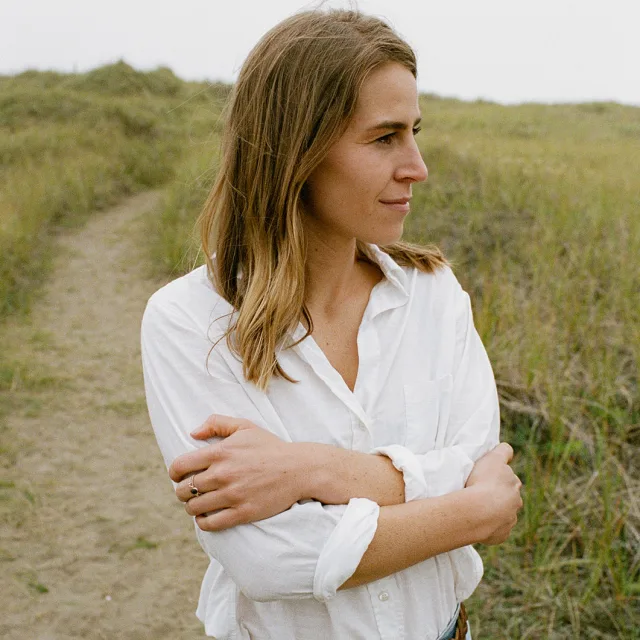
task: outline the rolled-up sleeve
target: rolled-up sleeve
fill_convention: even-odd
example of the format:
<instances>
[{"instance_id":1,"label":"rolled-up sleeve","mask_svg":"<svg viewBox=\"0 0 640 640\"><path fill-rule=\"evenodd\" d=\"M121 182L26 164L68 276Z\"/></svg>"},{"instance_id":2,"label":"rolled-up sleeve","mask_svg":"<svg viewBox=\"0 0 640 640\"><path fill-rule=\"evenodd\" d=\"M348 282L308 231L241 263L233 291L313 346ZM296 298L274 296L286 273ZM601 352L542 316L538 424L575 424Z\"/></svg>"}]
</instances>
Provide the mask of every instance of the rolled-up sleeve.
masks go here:
<instances>
[{"instance_id":1,"label":"rolled-up sleeve","mask_svg":"<svg viewBox=\"0 0 640 640\"><path fill-rule=\"evenodd\" d=\"M247 597L260 601L314 597L322 602L334 597L338 588L353 574L376 531L379 509L374 502L364 499L353 499L346 505L326 505L313 501L304 501L271 518L218 532L205 532L196 527L198 540L207 554L216 559ZM270 428L240 382L235 378L207 335L164 290L159 290L149 301L142 320L141 347L146 398L152 426L167 468L177 456L207 444L190 438L189 433L213 413L245 418L266 429Z\"/></svg>"},{"instance_id":2,"label":"rolled-up sleeve","mask_svg":"<svg viewBox=\"0 0 640 640\"><path fill-rule=\"evenodd\" d=\"M415 454L402 445L393 445L375 448L370 452L388 456L396 468L402 472L405 480L405 501L444 495L463 488L476 460L498 444L500 427L500 417L499 402L494 375L487 353L473 322L473 316L469 296L454 278L454 297L455 333L453 367L450 387L443 387L443 393L451 395L445 404L449 411L442 437L439 437L433 450L423 454ZM434 428L433 424L424 428Z\"/></svg>"},{"instance_id":3,"label":"rolled-up sleeve","mask_svg":"<svg viewBox=\"0 0 640 640\"><path fill-rule=\"evenodd\" d=\"M334 597L339 587L354 573L376 530L379 508L376 503L366 499L353 498L347 505L323 505L314 501L293 505L289 510L268 519L218 532L204 532L198 529L197 535L203 548L223 566L230 576L247 597L257 601L285 600L313 597L320 601L327 601Z\"/></svg>"}]
</instances>

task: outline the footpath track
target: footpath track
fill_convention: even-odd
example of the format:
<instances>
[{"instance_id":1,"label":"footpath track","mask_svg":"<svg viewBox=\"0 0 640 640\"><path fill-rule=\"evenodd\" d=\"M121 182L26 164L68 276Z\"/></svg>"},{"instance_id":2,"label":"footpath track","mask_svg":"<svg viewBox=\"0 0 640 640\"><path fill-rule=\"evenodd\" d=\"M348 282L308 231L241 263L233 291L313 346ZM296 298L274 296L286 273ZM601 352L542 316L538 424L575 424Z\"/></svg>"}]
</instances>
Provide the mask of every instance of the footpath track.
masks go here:
<instances>
[{"instance_id":1,"label":"footpath track","mask_svg":"<svg viewBox=\"0 0 640 640\"><path fill-rule=\"evenodd\" d=\"M141 373L139 341L140 320L148 296L163 283L151 278L145 243L145 220L160 198L157 191L136 195L109 210L96 213L83 228L61 234L54 270L28 321L13 321L2 328L3 342L20 365L7 398L10 410L3 423L2 511L0 561L3 575L0 586L0 637L9 640L65 640L69 638L147 640L204 638L203 628L194 616L200 582L207 562L194 537L192 524L173 494L147 417Z\"/></svg>"}]
</instances>

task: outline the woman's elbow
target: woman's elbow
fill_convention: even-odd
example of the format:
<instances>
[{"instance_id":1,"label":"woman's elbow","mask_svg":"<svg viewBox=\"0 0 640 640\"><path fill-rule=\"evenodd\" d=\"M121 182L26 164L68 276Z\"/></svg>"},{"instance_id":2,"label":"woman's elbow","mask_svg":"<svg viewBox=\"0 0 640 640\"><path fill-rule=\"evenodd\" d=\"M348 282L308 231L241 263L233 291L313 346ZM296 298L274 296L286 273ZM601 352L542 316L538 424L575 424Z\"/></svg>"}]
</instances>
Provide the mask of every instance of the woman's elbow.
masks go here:
<instances>
[{"instance_id":1,"label":"woman's elbow","mask_svg":"<svg viewBox=\"0 0 640 640\"><path fill-rule=\"evenodd\" d=\"M208 554L220 563L242 593L251 600L259 602L270 602L278 600L286 600L301 599L313 597L313 583L315 571L315 563L301 561L289 562L284 558L278 561L278 551L265 549L259 551L231 549L224 550L219 547L214 550L204 547Z\"/></svg>"},{"instance_id":2,"label":"woman's elbow","mask_svg":"<svg viewBox=\"0 0 640 640\"><path fill-rule=\"evenodd\" d=\"M272 567L261 567L260 570L244 575L232 575L233 580L244 595L251 600L258 602L271 602L281 600L294 600L314 597L312 593L305 589L302 585L278 579L279 577L286 577L287 569ZM276 574L286 574L280 576Z\"/></svg>"}]
</instances>

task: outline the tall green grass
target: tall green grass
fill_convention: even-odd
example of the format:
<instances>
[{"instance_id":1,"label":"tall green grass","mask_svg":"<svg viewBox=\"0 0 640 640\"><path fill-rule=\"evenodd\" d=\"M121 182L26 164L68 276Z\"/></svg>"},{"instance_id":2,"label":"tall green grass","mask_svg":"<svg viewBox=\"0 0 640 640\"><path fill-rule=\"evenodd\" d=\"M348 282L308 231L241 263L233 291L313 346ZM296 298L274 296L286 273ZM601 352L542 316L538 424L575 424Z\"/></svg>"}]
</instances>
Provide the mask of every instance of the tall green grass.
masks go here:
<instances>
[{"instance_id":1,"label":"tall green grass","mask_svg":"<svg viewBox=\"0 0 640 640\"><path fill-rule=\"evenodd\" d=\"M457 273L474 298L476 324L493 362L502 401L504 434L517 450L516 468L524 482L525 509L512 539L500 549L487 552L487 579L474 599L486 614L481 627L489 637L501 637L507 628L511 637L640 637L640 471L638 464L640 437L640 400L638 389L640 346L640 177L634 167L640 166L640 109L611 104L506 107L425 99L422 111L427 123L421 145L431 171L429 184L418 189L417 212L406 229L414 239L438 241L457 263Z\"/></svg>"},{"instance_id":2,"label":"tall green grass","mask_svg":"<svg viewBox=\"0 0 640 640\"><path fill-rule=\"evenodd\" d=\"M106 206L122 196L167 182L187 145L189 134L203 118L210 121L209 105L217 93L225 94L227 87L188 84L180 80L168 68L141 73L121 62L81 74L64 74L29 71L16 76L0 78L0 319L8 314L26 310L34 292L46 273L50 255L51 240L58 228L79 223L88 213Z\"/></svg>"},{"instance_id":3,"label":"tall green grass","mask_svg":"<svg viewBox=\"0 0 640 640\"><path fill-rule=\"evenodd\" d=\"M431 174L427 183L415 186L414 204L404 232L409 240L438 243L454 263L456 274L473 299L475 322L492 360L502 401L503 435L516 449L515 469L524 482L524 510L510 540L499 548L483 548L486 577L470 603L477 638L640 638L640 398L638 387L640 348L640 153L640 109L609 103L570 105L524 105L507 107L484 102L468 103L425 96L422 100L423 131L418 140ZM174 277L189 269L200 260L192 229L215 172L215 132L211 144L196 145L185 157L150 236L159 267ZM212 119L212 133L220 125Z\"/></svg>"},{"instance_id":4,"label":"tall green grass","mask_svg":"<svg viewBox=\"0 0 640 640\"><path fill-rule=\"evenodd\" d=\"M203 263L203 257L200 250L200 237L196 222L197 215L206 200L214 178L220 150L215 137L213 142L204 142L190 154L186 154L176 171L175 177L166 190L159 209L149 220L149 236L152 260L159 275L172 276L176 277Z\"/></svg>"}]
</instances>

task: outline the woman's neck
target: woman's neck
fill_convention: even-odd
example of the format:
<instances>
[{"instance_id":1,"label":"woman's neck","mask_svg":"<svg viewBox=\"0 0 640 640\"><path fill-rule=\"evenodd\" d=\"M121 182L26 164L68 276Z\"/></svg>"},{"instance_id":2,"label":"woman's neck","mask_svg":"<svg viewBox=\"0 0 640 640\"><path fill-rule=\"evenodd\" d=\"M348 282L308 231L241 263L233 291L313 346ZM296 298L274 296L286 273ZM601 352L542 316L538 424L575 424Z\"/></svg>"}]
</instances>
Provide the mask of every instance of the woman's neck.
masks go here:
<instances>
[{"instance_id":1,"label":"woman's neck","mask_svg":"<svg viewBox=\"0 0 640 640\"><path fill-rule=\"evenodd\" d=\"M312 232L306 234L307 248L306 264L305 305L313 317L331 320L339 318L344 311L344 305L357 298L364 289L369 292L376 282L384 277L379 267L364 256L360 255L355 238L334 237L330 239L325 235L319 235Z\"/></svg>"},{"instance_id":2,"label":"woman's neck","mask_svg":"<svg viewBox=\"0 0 640 640\"><path fill-rule=\"evenodd\" d=\"M358 288L362 278L362 265L359 261L355 237L351 239L335 237L329 238L310 232L306 236L307 246L305 297L305 303L313 315L321 314L326 317L331 317L339 314L341 308Z\"/></svg>"}]
</instances>

